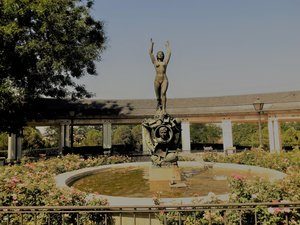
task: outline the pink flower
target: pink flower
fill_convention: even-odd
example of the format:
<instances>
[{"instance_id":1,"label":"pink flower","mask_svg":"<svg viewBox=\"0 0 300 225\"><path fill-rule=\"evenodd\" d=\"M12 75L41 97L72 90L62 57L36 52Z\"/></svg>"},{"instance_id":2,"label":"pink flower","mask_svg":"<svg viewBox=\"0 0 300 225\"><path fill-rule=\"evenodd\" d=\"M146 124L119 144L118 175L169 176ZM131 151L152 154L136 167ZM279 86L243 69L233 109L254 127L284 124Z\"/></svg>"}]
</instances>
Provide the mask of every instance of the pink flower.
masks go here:
<instances>
[{"instance_id":1,"label":"pink flower","mask_svg":"<svg viewBox=\"0 0 300 225\"><path fill-rule=\"evenodd\" d=\"M278 208L274 208L274 213L276 214L280 214L278 213L282 212L282 209Z\"/></svg>"},{"instance_id":2,"label":"pink flower","mask_svg":"<svg viewBox=\"0 0 300 225\"><path fill-rule=\"evenodd\" d=\"M26 166L25 167L32 169L35 169L35 165L32 163L28 163L24 165Z\"/></svg>"},{"instance_id":3,"label":"pink flower","mask_svg":"<svg viewBox=\"0 0 300 225\"><path fill-rule=\"evenodd\" d=\"M17 200L17 196L18 195L14 194L13 193L12 198L14 201Z\"/></svg>"},{"instance_id":4,"label":"pink flower","mask_svg":"<svg viewBox=\"0 0 300 225\"><path fill-rule=\"evenodd\" d=\"M12 177L10 181L13 183L17 183L21 180L19 179L18 178L14 176L15 177Z\"/></svg>"},{"instance_id":5,"label":"pink flower","mask_svg":"<svg viewBox=\"0 0 300 225\"><path fill-rule=\"evenodd\" d=\"M269 206L268 211L270 214L275 214L275 212L274 208L270 207Z\"/></svg>"},{"instance_id":6,"label":"pink flower","mask_svg":"<svg viewBox=\"0 0 300 225\"><path fill-rule=\"evenodd\" d=\"M246 177L242 175L238 174L234 174L232 175L233 179L238 180L244 180Z\"/></svg>"},{"instance_id":7,"label":"pink flower","mask_svg":"<svg viewBox=\"0 0 300 225\"><path fill-rule=\"evenodd\" d=\"M271 214L287 213L289 213L291 210L288 208L287 207L283 208L277 208L279 207L274 208L270 207L269 209L268 207L268 212Z\"/></svg>"},{"instance_id":8,"label":"pink flower","mask_svg":"<svg viewBox=\"0 0 300 225\"><path fill-rule=\"evenodd\" d=\"M159 213L162 215L165 213L164 209L163 211L162 209Z\"/></svg>"}]
</instances>

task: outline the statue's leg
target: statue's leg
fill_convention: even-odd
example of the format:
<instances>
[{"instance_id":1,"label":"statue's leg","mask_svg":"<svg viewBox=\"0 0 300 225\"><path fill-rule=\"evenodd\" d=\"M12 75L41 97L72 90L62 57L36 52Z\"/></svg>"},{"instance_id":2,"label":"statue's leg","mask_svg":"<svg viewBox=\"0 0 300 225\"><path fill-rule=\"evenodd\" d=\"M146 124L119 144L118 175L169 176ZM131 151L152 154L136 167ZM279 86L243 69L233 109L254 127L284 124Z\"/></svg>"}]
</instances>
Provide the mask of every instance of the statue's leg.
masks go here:
<instances>
[{"instance_id":1,"label":"statue's leg","mask_svg":"<svg viewBox=\"0 0 300 225\"><path fill-rule=\"evenodd\" d=\"M160 110L162 106L161 99L161 84L159 82L155 81L154 83L154 87L157 100L157 111L159 108Z\"/></svg>"},{"instance_id":2,"label":"statue's leg","mask_svg":"<svg viewBox=\"0 0 300 225\"><path fill-rule=\"evenodd\" d=\"M166 94L168 87L168 81L166 78L161 85L161 93L162 105L162 109L165 114L166 111L166 105L167 101Z\"/></svg>"}]
</instances>

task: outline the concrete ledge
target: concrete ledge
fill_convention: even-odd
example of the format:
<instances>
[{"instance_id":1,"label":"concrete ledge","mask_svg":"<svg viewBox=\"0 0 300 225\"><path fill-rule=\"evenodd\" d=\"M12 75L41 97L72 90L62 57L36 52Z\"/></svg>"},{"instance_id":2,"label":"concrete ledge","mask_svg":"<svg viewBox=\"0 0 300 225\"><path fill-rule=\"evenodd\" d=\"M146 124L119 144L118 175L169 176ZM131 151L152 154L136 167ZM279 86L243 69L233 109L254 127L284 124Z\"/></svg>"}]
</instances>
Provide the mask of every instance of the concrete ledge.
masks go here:
<instances>
[{"instance_id":1,"label":"concrete ledge","mask_svg":"<svg viewBox=\"0 0 300 225\"><path fill-rule=\"evenodd\" d=\"M143 167L150 166L151 162L140 162L136 163L129 163L106 165L96 167L86 168L60 174L55 177L56 183L59 188L71 188L70 185L75 181L85 176L93 174L105 169L117 168L132 167ZM232 169L237 169L237 174L239 170L240 171L252 172L260 174L268 174L270 181L274 181L282 179L287 175L283 173L275 170L261 167L245 165L224 163L204 163L207 165L211 166L215 168ZM122 197L118 197L103 195L89 194L87 198L104 198L108 200L110 206L134 206L145 205L154 206L153 198L140 198ZM216 197L218 199L222 201L227 201L229 197L228 193L221 195L210 195L197 197L175 198L164 198L160 199L163 204L192 204L195 202L201 202L203 203L209 201L212 197ZM179 162L179 167L202 167L205 165L201 162L189 161Z\"/></svg>"}]
</instances>

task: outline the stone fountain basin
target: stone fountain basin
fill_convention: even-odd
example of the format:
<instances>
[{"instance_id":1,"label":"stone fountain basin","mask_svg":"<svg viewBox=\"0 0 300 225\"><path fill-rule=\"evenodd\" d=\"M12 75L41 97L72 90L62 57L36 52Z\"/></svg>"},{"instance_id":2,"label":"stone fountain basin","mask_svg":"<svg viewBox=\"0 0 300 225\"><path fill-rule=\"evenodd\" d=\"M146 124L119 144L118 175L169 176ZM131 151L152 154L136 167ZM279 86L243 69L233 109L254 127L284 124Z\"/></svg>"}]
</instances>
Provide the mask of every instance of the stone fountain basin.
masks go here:
<instances>
[{"instance_id":1,"label":"stone fountain basin","mask_svg":"<svg viewBox=\"0 0 300 225\"><path fill-rule=\"evenodd\" d=\"M140 167L146 167L151 165L151 162L137 162L133 163L126 163L120 164L106 165L95 167L85 168L78 170L73 171L60 174L55 177L56 183L59 188L65 188L70 189L71 184L75 181L79 179L89 175L96 174L101 171L105 169L117 168ZM202 167L205 165L215 168L228 169L233 169L237 171L252 172L258 175L260 174L269 177L269 180L272 182L283 179L287 175L279 171L262 167L227 163L206 163L191 161L183 161L178 163L180 167ZM152 198L117 197L113 196L92 194L88 194L88 198L103 198L107 199L110 206L128 206L151 205L155 205ZM194 197L174 198L161 198L160 201L163 204L193 204L195 201L204 203L212 198L212 195L208 194L207 196ZM229 198L229 194L223 194L219 195L213 196L222 201L227 201Z\"/></svg>"}]
</instances>

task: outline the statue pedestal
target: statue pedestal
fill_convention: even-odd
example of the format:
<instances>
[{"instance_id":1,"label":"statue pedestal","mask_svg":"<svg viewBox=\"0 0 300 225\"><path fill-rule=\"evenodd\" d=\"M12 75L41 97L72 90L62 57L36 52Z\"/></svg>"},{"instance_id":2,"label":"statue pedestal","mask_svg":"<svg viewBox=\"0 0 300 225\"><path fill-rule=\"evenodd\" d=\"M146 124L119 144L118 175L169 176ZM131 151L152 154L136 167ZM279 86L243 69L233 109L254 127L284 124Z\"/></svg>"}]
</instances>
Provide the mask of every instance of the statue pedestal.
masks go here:
<instances>
[{"instance_id":1,"label":"statue pedestal","mask_svg":"<svg viewBox=\"0 0 300 225\"><path fill-rule=\"evenodd\" d=\"M163 167L159 168L150 166L149 171L149 181L181 181L181 172L179 168L180 167L175 166L171 167Z\"/></svg>"}]
</instances>

